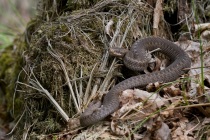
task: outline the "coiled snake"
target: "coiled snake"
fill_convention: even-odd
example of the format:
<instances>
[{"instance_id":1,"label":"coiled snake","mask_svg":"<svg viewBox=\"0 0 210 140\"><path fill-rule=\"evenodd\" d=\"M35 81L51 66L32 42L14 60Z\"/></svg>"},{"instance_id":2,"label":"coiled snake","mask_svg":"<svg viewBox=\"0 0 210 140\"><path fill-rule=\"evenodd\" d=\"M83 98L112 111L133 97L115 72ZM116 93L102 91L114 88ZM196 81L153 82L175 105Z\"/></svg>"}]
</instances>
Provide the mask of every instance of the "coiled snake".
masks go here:
<instances>
[{"instance_id":1,"label":"coiled snake","mask_svg":"<svg viewBox=\"0 0 210 140\"><path fill-rule=\"evenodd\" d=\"M190 68L191 64L191 60L187 54L178 46L168 40L156 37L149 37L147 38L141 39L135 42L131 47L130 51L125 52L123 59L125 66L132 70L138 71L142 71L146 69L148 65L149 60L147 55L147 51L151 51L155 49L159 48L161 52L169 57L172 63L167 67L163 70L141 75L131 77L119 83L112 88L105 96L102 103L102 107L95 109L93 112L89 107L82 115L81 113L80 122L82 126L86 126L94 124L99 121L102 120L109 115L118 109L119 105L119 101L118 97L119 93L127 89L137 87L144 87L150 83L159 82L170 82L176 80L178 77L186 72L182 69Z\"/></svg>"}]
</instances>

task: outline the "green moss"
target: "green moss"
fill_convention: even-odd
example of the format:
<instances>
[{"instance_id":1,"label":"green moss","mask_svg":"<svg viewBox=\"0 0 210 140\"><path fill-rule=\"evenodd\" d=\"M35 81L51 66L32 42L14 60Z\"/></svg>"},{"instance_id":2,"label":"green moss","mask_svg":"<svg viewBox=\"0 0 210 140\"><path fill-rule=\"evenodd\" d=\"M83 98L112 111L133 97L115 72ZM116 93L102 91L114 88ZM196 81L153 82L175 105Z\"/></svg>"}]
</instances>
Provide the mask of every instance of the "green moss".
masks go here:
<instances>
[{"instance_id":1,"label":"green moss","mask_svg":"<svg viewBox=\"0 0 210 140\"><path fill-rule=\"evenodd\" d=\"M21 96L16 95L15 101L14 104L14 111L13 108L13 97L15 89L15 85L19 74L22 67L22 59L20 54L23 52L23 49L25 45L21 42L22 40L20 39L18 39L14 41L14 45L11 45L5 48L3 52L1 52L0 59L0 80L2 81L0 84L2 91L5 96L6 101L7 111L11 111L12 110L15 112L14 117L19 114L22 110L21 108L22 104L23 100L22 102Z\"/></svg>"}]
</instances>

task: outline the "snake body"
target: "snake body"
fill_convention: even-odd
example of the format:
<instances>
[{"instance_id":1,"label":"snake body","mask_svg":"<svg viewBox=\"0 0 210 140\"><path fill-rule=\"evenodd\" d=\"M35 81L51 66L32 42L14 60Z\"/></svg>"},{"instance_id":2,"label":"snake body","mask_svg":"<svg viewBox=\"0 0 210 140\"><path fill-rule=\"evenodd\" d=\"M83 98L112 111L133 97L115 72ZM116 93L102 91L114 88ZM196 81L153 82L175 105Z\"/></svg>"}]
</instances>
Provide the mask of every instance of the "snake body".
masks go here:
<instances>
[{"instance_id":1,"label":"snake body","mask_svg":"<svg viewBox=\"0 0 210 140\"><path fill-rule=\"evenodd\" d=\"M148 65L148 61L147 51L151 51L155 49L159 48L162 53L166 55L170 58L171 64L163 70L154 72L147 74L139 75L131 77L119 83L112 88L105 96L103 100L101 108L95 109L92 113L84 112L80 118L80 122L82 126L88 126L96 123L102 120L109 115L115 111L119 108L119 99L118 97L119 93L127 89L137 87L144 87L150 83L159 82L170 82L175 80L181 75L187 72L182 70L186 68L190 68L191 64L191 60L185 51L178 46L168 40L156 37L149 37L147 38L141 39L135 42L132 46L130 50L126 52L124 56L123 61L126 66L127 67L132 70L141 71L146 69Z\"/></svg>"}]
</instances>

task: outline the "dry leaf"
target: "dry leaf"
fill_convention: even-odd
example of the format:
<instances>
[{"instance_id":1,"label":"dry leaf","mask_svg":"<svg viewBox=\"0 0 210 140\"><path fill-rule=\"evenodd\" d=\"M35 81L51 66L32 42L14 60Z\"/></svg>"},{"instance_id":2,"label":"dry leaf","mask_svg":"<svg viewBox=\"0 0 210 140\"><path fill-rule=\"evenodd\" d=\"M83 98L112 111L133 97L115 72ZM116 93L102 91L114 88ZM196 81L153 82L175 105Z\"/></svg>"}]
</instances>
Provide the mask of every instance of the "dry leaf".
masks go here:
<instances>
[{"instance_id":1,"label":"dry leaf","mask_svg":"<svg viewBox=\"0 0 210 140\"><path fill-rule=\"evenodd\" d=\"M113 30L111 28L114 23L112 19L111 19L107 24L105 27L105 31L107 35L108 34L111 38L112 36L111 32L112 33L111 31Z\"/></svg>"},{"instance_id":2,"label":"dry leaf","mask_svg":"<svg viewBox=\"0 0 210 140\"><path fill-rule=\"evenodd\" d=\"M142 103L137 101L138 100L133 100L135 99L134 96L134 90L132 90L128 89L128 90L123 91L120 97L120 102L122 107L119 110L112 114L113 117L118 118L127 112L128 112L136 108L140 108L142 107Z\"/></svg>"},{"instance_id":3,"label":"dry leaf","mask_svg":"<svg viewBox=\"0 0 210 140\"><path fill-rule=\"evenodd\" d=\"M70 119L69 120L68 125L68 129L71 130L72 130L80 126L80 120L77 118L72 118Z\"/></svg>"},{"instance_id":4,"label":"dry leaf","mask_svg":"<svg viewBox=\"0 0 210 140\"><path fill-rule=\"evenodd\" d=\"M134 98L136 99L140 99L144 101L146 101L150 104L152 104L160 108L161 106L165 104L166 101L167 103L167 100L159 96L158 94L154 93L149 93L145 91L137 89L135 89L134 92Z\"/></svg>"},{"instance_id":5,"label":"dry leaf","mask_svg":"<svg viewBox=\"0 0 210 140\"><path fill-rule=\"evenodd\" d=\"M196 24L194 25L195 29L196 32L200 30L200 31L208 29L210 29L210 23L202 23L200 24Z\"/></svg>"},{"instance_id":6,"label":"dry leaf","mask_svg":"<svg viewBox=\"0 0 210 140\"><path fill-rule=\"evenodd\" d=\"M111 124L111 130L115 133L113 134L119 135L123 135L131 133L129 131L129 130L128 126L123 124L123 125L119 127L119 126L116 122L112 121Z\"/></svg>"},{"instance_id":7,"label":"dry leaf","mask_svg":"<svg viewBox=\"0 0 210 140\"><path fill-rule=\"evenodd\" d=\"M207 42L210 41L210 30L205 30L205 31L201 33L201 39L207 41Z\"/></svg>"},{"instance_id":8,"label":"dry leaf","mask_svg":"<svg viewBox=\"0 0 210 140\"><path fill-rule=\"evenodd\" d=\"M168 125L162 122L160 129L158 129L156 133L156 137L160 139L161 140L169 140L171 136L170 135L171 131L168 126Z\"/></svg>"},{"instance_id":9,"label":"dry leaf","mask_svg":"<svg viewBox=\"0 0 210 140\"><path fill-rule=\"evenodd\" d=\"M172 86L164 88L163 87L163 91L173 97L176 96L180 96L182 92L179 88L176 88L173 84Z\"/></svg>"},{"instance_id":10,"label":"dry leaf","mask_svg":"<svg viewBox=\"0 0 210 140\"><path fill-rule=\"evenodd\" d=\"M209 126L210 122L210 118L205 117L202 123L202 125L204 125L208 124Z\"/></svg>"}]
</instances>

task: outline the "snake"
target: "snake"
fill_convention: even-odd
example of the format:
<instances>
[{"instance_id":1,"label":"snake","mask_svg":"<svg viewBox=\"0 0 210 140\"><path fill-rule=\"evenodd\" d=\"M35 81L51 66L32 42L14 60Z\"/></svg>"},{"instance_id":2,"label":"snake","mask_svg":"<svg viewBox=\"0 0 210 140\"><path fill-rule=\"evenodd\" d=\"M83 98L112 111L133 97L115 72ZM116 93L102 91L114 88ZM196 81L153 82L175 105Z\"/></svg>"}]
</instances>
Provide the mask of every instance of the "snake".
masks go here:
<instances>
[{"instance_id":1,"label":"snake","mask_svg":"<svg viewBox=\"0 0 210 140\"><path fill-rule=\"evenodd\" d=\"M120 82L111 88L104 98L102 103L97 103L93 105L88 106L85 110L80 116L80 124L84 127L92 125L104 119L118 109L120 105L119 96L120 93L125 90L137 87L144 87L151 83L159 82L164 83L175 81L175 80L188 71L191 65L191 60L187 53L180 47L169 40L158 37L153 37L153 36L137 40L131 47L128 51L118 49L117 54L122 57L124 65L128 68L135 71L141 71L145 70L148 66L149 60L148 55L148 51L152 51L158 48L160 52L164 54L170 58L170 64L164 69L159 71L155 71L150 73L145 73L147 74L133 76Z\"/></svg>"}]
</instances>

